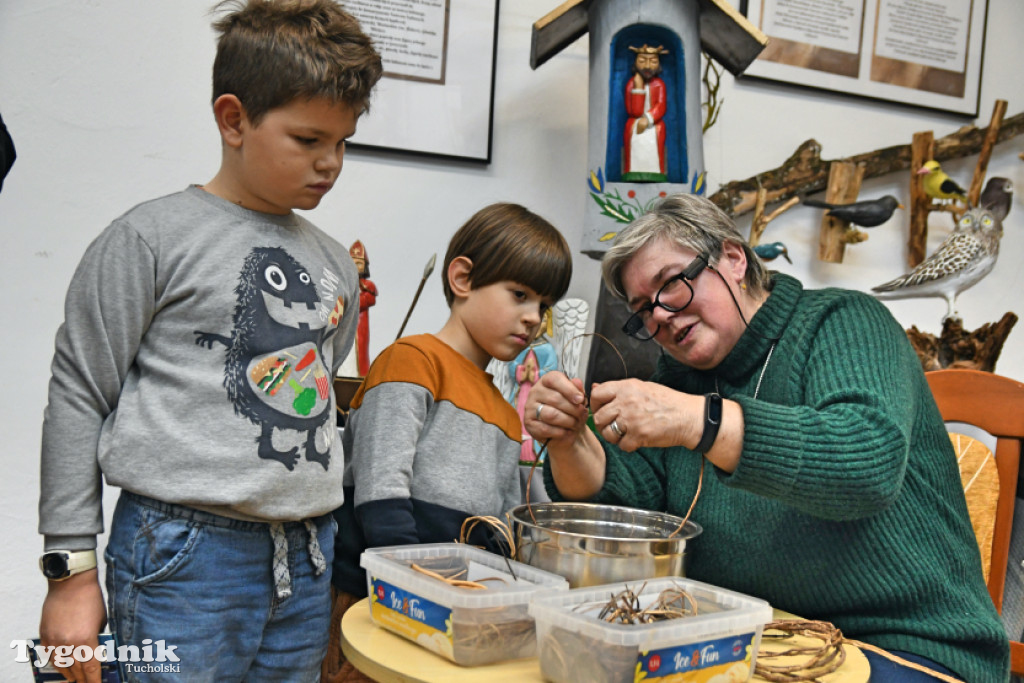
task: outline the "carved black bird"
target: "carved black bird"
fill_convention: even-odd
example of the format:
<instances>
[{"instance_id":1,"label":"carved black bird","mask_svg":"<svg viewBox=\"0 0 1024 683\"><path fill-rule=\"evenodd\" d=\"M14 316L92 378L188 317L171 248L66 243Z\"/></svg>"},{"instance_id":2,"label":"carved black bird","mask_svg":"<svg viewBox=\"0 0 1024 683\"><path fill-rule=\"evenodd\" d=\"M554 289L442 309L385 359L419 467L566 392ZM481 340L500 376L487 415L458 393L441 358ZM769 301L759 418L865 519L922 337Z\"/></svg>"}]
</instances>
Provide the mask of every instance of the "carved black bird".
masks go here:
<instances>
[{"instance_id":1,"label":"carved black bird","mask_svg":"<svg viewBox=\"0 0 1024 683\"><path fill-rule=\"evenodd\" d=\"M887 195L877 199L859 201L848 204L833 204L811 199L804 199L802 204L813 207L829 209L826 214L859 226L868 228L877 226L887 221L897 208L905 208L893 195Z\"/></svg>"},{"instance_id":2,"label":"carved black bird","mask_svg":"<svg viewBox=\"0 0 1024 683\"><path fill-rule=\"evenodd\" d=\"M990 211L995 217L1001 221L1005 218L1010 209L1012 201L1013 185L1009 179L1002 177L992 177L988 181L980 197L979 203L981 207Z\"/></svg>"}]
</instances>

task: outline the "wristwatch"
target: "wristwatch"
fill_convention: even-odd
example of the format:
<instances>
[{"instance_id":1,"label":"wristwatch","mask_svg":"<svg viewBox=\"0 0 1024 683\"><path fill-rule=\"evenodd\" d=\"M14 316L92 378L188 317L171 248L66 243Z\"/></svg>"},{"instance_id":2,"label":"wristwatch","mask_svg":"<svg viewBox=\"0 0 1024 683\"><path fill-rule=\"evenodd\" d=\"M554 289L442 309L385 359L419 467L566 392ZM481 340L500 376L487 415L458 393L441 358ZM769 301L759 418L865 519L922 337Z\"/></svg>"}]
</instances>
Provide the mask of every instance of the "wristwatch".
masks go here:
<instances>
[{"instance_id":1,"label":"wristwatch","mask_svg":"<svg viewBox=\"0 0 1024 683\"><path fill-rule=\"evenodd\" d=\"M76 574L95 568L97 565L96 550L81 551L55 550L44 553L39 560L41 571L47 579L55 581L63 581Z\"/></svg>"},{"instance_id":2,"label":"wristwatch","mask_svg":"<svg viewBox=\"0 0 1024 683\"><path fill-rule=\"evenodd\" d=\"M721 423L723 410L722 403L722 397L716 392L705 394L705 404L704 427L701 439L694 449L698 453L705 454L711 449L718 434Z\"/></svg>"}]
</instances>

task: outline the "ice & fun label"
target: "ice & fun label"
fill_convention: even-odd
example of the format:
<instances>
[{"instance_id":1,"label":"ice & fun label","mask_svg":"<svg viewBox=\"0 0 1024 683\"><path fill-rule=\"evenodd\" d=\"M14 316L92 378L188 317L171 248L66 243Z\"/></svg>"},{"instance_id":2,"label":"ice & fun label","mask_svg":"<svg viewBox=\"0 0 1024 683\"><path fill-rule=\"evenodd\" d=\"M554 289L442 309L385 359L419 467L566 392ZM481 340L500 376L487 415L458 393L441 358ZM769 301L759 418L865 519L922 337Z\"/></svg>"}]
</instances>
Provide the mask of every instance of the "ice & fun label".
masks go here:
<instances>
[{"instance_id":1,"label":"ice & fun label","mask_svg":"<svg viewBox=\"0 0 1024 683\"><path fill-rule=\"evenodd\" d=\"M718 639L643 652L639 655L635 681L658 679L660 683L730 683L747 680L750 672L750 655L755 632Z\"/></svg>"},{"instance_id":2,"label":"ice & fun label","mask_svg":"<svg viewBox=\"0 0 1024 683\"><path fill-rule=\"evenodd\" d=\"M371 576L371 616L375 622L415 642L425 648L452 659L453 655L451 636L451 609L422 598L416 594L389 584Z\"/></svg>"}]
</instances>

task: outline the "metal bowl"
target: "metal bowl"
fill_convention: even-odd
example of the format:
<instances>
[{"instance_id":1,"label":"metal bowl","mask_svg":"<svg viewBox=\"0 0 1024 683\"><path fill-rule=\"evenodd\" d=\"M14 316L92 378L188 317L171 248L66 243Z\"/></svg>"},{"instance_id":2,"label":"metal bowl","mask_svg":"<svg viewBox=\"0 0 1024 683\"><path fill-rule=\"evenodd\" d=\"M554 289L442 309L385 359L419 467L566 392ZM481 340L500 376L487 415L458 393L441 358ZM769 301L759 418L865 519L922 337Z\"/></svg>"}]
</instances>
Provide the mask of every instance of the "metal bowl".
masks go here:
<instances>
[{"instance_id":1,"label":"metal bowl","mask_svg":"<svg viewBox=\"0 0 1024 683\"><path fill-rule=\"evenodd\" d=\"M517 506L511 512L518 548L518 558L523 562L565 577L573 588L667 576L685 576L691 550L687 542L700 534L703 528L690 520L678 534L672 535L684 520L680 517L664 513L618 506L584 503L548 502Z\"/></svg>"}]
</instances>

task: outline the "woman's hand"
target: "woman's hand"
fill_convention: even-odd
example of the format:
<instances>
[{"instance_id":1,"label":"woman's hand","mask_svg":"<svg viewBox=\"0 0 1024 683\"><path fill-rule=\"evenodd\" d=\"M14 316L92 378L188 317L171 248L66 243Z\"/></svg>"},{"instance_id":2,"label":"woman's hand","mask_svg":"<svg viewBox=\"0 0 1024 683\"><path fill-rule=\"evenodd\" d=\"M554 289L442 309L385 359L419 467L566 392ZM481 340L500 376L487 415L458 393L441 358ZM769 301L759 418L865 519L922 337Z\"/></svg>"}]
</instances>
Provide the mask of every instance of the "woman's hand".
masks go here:
<instances>
[{"instance_id":1,"label":"woman's hand","mask_svg":"<svg viewBox=\"0 0 1024 683\"><path fill-rule=\"evenodd\" d=\"M633 379L593 384L591 389L590 404L595 425L603 438L629 453L643 447L670 447L681 446L692 449L700 442L704 428L705 396L680 392L660 384ZM733 401L723 401L723 417L718 435L711 449L706 455L713 464L728 472L734 471L742 450L743 420L741 407Z\"/></svg>"},{"instance_id":2,"label":"woman's hand","mask_svg":"<svg viewBox=\"0 0 1024 683\"><path fill-rule=\"evenodd\" d=\"M641 447L668 447L677 446L694 447L700 438L703 425L704 397L679 392L659 384L633 379L593 384L591 391L591 407L594 413L594 423L603 437L626 451L634 451Z\"/></svg>"},{"instance_id":3,"label":"woman's hand","mask_svg":"<svg viewBox=\"0 0 1024 683\"><path fill-rule=\"evenodd\" d=\"M588 409L581 379L571 379L559 371L550 371L541 376L537 384L530 391L524 411L524 425L533 438L547 448L551 470L560 493L568 499L579 500L590 498L603 486L605 471L604 451L599 441L587 425Z\"/></svg>"}]
</instances>

